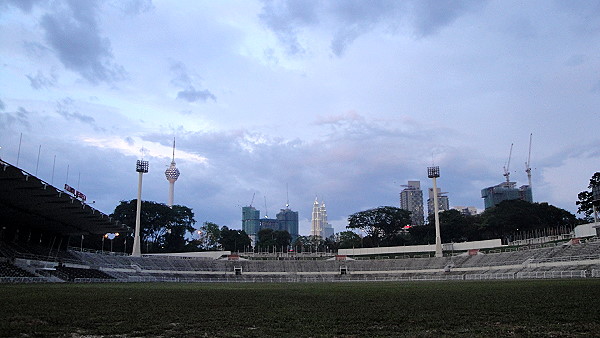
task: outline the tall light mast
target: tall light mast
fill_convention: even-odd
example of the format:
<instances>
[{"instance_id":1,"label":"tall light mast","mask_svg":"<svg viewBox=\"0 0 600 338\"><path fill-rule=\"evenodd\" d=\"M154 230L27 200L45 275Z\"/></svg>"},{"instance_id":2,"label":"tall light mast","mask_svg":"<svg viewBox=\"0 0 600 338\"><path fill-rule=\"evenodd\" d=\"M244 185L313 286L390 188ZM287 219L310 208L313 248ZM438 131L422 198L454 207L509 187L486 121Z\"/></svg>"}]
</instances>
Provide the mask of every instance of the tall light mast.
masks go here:
<instances>
[{"instance_id":1,"label":"tall light mast","mask_svg":"<svg viewBox=\"0 0 600 338\"><path fill-rule=\"evenodd\" d=\"M169 167L169 168L166 169L165 174L167 181L168 179L169 185L169 193L167 205L172 208L174 200L174 185L180 175L180 171L176 168L176 164L174 159L175 149L175 139L174 137L173 144L173 156L172 161Z\"/></svg>"},{"instance_id":2,"label":"tall light mast","mask_svg":"<svg viewBox=\"0 0 600 338\"><path fill-rule=\"evenodd\" d=\"M436 236L435 251L435 257L443 257L442 245L441 240L441 235L439 217L439 211L437 187L437 179L440 175L439 166L428 167L428 177L432 179L433 183L434 205L434 215Z\"/></svg>"},{"instance_id":3,"label":"tall light mast","mask_svg":"<svg viewBox=\"0 0 600 338\"><path fill-rule=\"evenodd\" d=\"M531 132L530 137L529 148L528 159L526 163L525 162L526 167L525 171L527 174L529 187L531 188L532 184L531 173L530 161L531 153L532 137L532 133Z\"/></svg>"},{"instance_id":4,"label":"tall light mast","mask_svg":"<svg viewBox=\"0 0 600 338\"><path fill-rule=\"evenodd\" d=\"M141 241L140 237L141 217L141 210L142 178L143 174L148 172L149 165L148 161L143 160L137 160L136 165L136 171L139 174L138 179L137 207L136 210L136 219L134 237L134 242L132 252L132 256L137 257L141 257Z\"/></svg>"},{"instance_id":5,"label":"tall light mast","mask_svg":"<svg viewBox=\"0 0 600 338\"><path fill-rule=\"evenodd\" d=\"M511 157L512 155L513 143L511 143L510 151L509 154L508 161L506 166L504 166L504 172L503 176L507 177L506 178L506 182L509 183L510 183L510 177L509 179L510 173L509 169L510 165Z\"/></svg>"}]
</instances>

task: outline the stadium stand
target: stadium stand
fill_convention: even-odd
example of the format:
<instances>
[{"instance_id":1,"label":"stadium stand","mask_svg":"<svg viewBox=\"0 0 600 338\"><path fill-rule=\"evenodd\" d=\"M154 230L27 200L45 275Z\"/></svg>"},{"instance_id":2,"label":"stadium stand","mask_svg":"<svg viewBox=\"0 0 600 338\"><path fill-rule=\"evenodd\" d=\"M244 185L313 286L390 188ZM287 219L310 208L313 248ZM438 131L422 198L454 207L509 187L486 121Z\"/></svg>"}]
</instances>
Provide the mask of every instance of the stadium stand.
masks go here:
<instances>
[{"instance_id":1,"label":"stadium stand","mask_svg":"<svg viewBox=\"0 0 600 338\"><path fill-rule=\"evenodd\" d=\"M4 224L0 231L0 283L52 282L143 282L152 281L175 282L305 282L378 281L383 280L396 281L464 280L563 278L600 278L600 242L597 238L571 239L548 243L535 243L531 240L524 246L456 253L443 257L430 257L429 253L419 253L412 257L403 256L337 257L330 255L303 255L282 257L268 254L242 255L234 260L176 256L148 256L138 257L106 252L88 252L68 246L71 236L127 231L125 227L114 222L107 216L87 205L82 201L5 162L0 161L0 219L13 221Z\"/></svg>"},{"instance_id":2,"label":"stadium stand","mask_svg":"<svg viewBox=\"0 0 600 338\"><path fill-rule=\"evenodd\" d=\"M46 266L44 269L37 270L38 274L23 274L29 277L53 277L54 281L87 282L113 281L118 282L140 282L144 281L195 282L233 281L237 282L276 281L364 281L387 280L405 281L448 280L470 280L540 278L591 278L600 276L600 242L594 239L575 244L563 243L555 246L535 248L523 247L516 250L484 254L441 257L357 260L209 260L205 259L158 256L136 257L69 250L63 257L70 257L72 263L58 263L47 260L47 256L37 256L39 260L16 258L15 264L25 265L16 269L27 272L26 267ZM3 271L8 269L11 263L2 263ZM12 272L12 277L22 276Z\"/></svg>"}]
</instances>

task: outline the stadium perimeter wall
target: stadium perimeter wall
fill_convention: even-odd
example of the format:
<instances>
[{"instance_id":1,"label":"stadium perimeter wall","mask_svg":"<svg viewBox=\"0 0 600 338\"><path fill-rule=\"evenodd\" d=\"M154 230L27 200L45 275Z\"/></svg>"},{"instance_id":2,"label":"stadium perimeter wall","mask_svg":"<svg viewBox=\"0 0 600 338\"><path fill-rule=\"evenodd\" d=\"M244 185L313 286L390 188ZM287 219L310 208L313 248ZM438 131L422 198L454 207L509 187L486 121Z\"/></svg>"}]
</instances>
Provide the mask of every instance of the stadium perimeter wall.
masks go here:
<instances>
[{"instance_id":1,"label":"stadium perimeter wall","mask_svg":"<svg viewBox=\"0 0 600 338\"><path fill-rule=\"evenodd\" d=\"M435 252L435 244L428 245L399 246L389 247L365 248L341 249L337 250L339 255L355 256L364 255L396 254L403 254L425 252ZM490 240L476 241L457 243L447 243L443 244L443 251L464 251L476 249L483 249L504 247L500 239L494 239Z\"/></svg>"}]
</instances>

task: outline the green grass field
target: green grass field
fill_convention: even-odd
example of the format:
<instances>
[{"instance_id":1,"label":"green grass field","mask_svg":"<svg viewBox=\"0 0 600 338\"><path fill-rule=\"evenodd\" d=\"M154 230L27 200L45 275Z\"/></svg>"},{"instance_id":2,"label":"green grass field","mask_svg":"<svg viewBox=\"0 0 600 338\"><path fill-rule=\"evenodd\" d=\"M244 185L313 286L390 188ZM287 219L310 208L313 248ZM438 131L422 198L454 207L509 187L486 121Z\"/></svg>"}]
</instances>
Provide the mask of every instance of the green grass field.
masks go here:
<instances>
[{"instance_id":1,"label":"green grass field","mask_svg":"<svg viewBox=\"0 0 600 338\"><path fill-rule=\"evenodd\" d=\"M600 280L578 280L455 282L302 283L262 284L241 283L217 284L186 284L164 283L138 284L62 284L0 285L0 336L64 336L73 337L90 336L123 337L158 336L168 337L217 336L267 336L326 336L349 337L380 336L577 336L600 335L600 311L597 304L600 297Z\"/></svg>"}]
</instances>

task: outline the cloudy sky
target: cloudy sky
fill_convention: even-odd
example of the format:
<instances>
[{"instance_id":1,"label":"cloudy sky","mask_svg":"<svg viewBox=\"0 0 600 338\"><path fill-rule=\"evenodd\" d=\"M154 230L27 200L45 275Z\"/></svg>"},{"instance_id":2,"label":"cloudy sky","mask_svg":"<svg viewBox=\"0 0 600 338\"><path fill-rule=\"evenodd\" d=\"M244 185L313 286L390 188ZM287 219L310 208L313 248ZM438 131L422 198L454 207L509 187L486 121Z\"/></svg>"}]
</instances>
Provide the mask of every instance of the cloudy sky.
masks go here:
<instances>
[{"instance_id":1,"label":"cloudy sky","mask_svg":"<svg viewBox=\"0 0 600 338\"><path fill-rule=\"evenodd\" d=\"M600 168L600 1L351 1L182 1L108 0L104 1L0 0L0 157L46 180L60 187L66 182L82 191L102 212L111 213L120 200L135 199L137 190L135 163L144 147L151 171L144 176L144 199L166 203L168 187L164 172L170 162L173 137L177 139L176 162L182 174L175 186L175 202L193 208L199 225L206 220L240 229L241 206L251 203L272 217L289 200L291 208L300 212L302 234L308 234L311 208L315 197L325 200L331 223L341 232L348 214L383 205L399 206L399 193L408 180L421 180L423 188L430 187L425 168L433 163L442 169L438 184L449 196L451 205L484 207L479 190L501 182L512 142L514 146L510 168L512 181L526 185L525 163L528 155L529 135L534 134L531 157L535 201L545 201L574 212L577 192L585 189L592 174Z\"/></svg>"}]
</instances>

